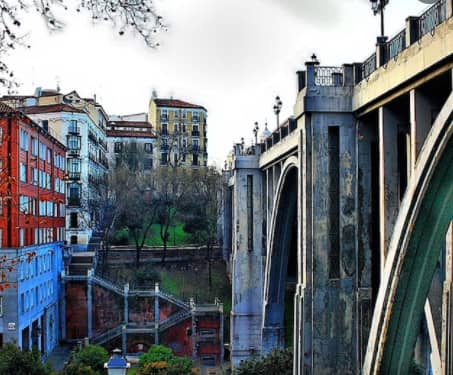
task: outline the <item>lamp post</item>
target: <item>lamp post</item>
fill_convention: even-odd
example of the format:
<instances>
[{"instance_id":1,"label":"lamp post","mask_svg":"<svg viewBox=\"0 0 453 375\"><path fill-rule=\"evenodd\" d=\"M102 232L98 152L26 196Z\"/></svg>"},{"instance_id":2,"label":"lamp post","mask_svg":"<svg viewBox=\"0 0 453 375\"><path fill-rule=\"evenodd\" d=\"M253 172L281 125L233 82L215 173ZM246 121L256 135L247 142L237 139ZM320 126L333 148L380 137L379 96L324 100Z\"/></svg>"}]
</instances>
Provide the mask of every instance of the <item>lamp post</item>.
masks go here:
<instances>
[{"instance_id":1,"label":"lamp post","mask_svg":"<svg viewBox=\"0 0 453 375\"><path fill-rule=\"evenodd\" d=\"M254 125L255 125L253 129L253 131L255 139L255 146L258 143L257 140L259 128L258 122L255 122Z\"/></svg>"},{"instance_id":2,"label":"lamp post","mask_svg":"<svg viewBox=\"0 0 453 375\"><path fill-rule=\"evenodd\" d=\"M128 370L130 367L130 365L121 354L122 353L120 349L114 349L112 353L113 353L111 357L108 362L104 364L104 368L106 368L108 373L108 375L126 375Z\"/></svg>"},{"instance_id":3,"label":"lamp post","mask_svg":"<svg viewBox=\"0 0 453 375\"><path fill-rule=\"evenodd\" d=\"M276 116L277 122L277 129L279 126L279 114L281 110L282 106L282 102L279 96L276 96L275 101L275 103L273 107L274 112Z\"/></svg>"},{"instance_id":4,"label":"lamp post","mask_svg":"<svg viewBox=\"0 0 453 375\"><path fill-rule=\"evenodd\" d=\"M378 13L380 13L381 29L381 37L384 37L384 9L387 4L388 4L388 0L370 0L372 9L375 16Z\"/></svg>"}]
</instances>

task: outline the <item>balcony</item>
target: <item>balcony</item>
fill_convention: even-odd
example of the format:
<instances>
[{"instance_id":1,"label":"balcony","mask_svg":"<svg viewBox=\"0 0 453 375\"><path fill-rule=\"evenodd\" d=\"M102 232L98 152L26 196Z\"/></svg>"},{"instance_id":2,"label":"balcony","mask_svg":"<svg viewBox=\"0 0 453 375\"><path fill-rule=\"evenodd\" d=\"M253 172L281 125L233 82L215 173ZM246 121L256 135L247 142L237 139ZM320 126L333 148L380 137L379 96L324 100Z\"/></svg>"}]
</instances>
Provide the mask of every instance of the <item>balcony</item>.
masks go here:
<instances>
[{"instance_id":1,"label":"balcony","mask_svg":"<svg viewBox=\"0 0 453 375\"><path fill-rule=\"evenodd\" d=\"M93 132L90 131L88 134L88 138L95 144L99 143L98 142L98 140L96 136Z\"/></svg>"},{"instance_id":2,"label":"balcony","mask_svg":"<svg viewBox=\"0 0 453 375\"><path fill-rule=\"evenodd\" d=\"M67 152L68 156L73 157L79 157L80 155L80 149L74 148L69 148Z\"/></svg>"},{"instance_id":3,"label":"balcony","mask_svg":"<svg viewBox=\"0 0 453 375\"><path fill-rule=\"evenodd\" d=\"M199 116L193 116L192 118L192 122L197 123L201 122L200 121L200 120Z\"/></svg>"},{"instance_id":4,"label":"balcony","mask_svg":"<svg viewBox=\"0 0 453 375\"><path fill-rule=\"evenodd\" d=\"M71 180L80 180L81 176L81 172L79 171L68 171L68 179Z\"/></svg>"},{"instance_id":5,"label":"balcony","mask_svg":"<svg viewBox=\"0 0 453 375\"><path fill-rule=\"evenodd\" d=\"M191 134L192 137L198 137L200 136L200 132L198 131L192 131Z\"/></svg>"}]
</instances>

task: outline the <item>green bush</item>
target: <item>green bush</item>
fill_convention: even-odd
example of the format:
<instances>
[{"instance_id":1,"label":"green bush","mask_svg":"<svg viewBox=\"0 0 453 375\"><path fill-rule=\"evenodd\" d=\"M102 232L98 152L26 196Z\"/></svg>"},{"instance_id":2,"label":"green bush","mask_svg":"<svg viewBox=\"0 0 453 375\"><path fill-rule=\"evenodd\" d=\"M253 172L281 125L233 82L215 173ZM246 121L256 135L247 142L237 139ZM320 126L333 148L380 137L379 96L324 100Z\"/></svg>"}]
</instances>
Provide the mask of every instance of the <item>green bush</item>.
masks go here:
<instances>
[{"instance_id":1,"label":"green bush","mask_svg":"<svg viewBox=\"0 0 453 375\"><path fill-rule=\"evenodd\" d=\"M75 352L73 361L72 362L81 367L89 367L96 373L102 373L104 370L104 365L109 359L108 351L101 346L95 345L88 345L83 347L79 350Z\"/></svg>"},{"instance_id":2,"label":"green bush","mask_svg":"<svg viewBox=\"0 0 453 375\"><path fill-rule=\"evenodd\" d=\"M287 375L292 375L293 367L293 355L292 350L288 349L283 350L281 349L275 349L266 356L261 358L248 360L241 363L238 368L234 370L234 375L268 375L272 374Z\"/></svg>"},{"instance_id":3,"label":"green bush","mask_svg":"<svg viewBox=\"0 0 453 375\"><path fill-rule=\"evenodd\" d=\"M50 366L42 363L40 353L36 351L23 351L19 348L11 343L8 343L0 349L0 375L51 375L52 373Z\"/></svg>"},{"instance_id":4,"label":"green bush","mask_svg":"<svg viewBox=\"0 0 453 375\"><path fill-rule=\"evenodd\" d=\"M192 374L192 369L193 365L191 360L187 358L176 357L172 352L171 349L161 345L153 345L148 352L142 355L139 360L138 366L140 375L187 375Z\"/></svg>"}]
</instances>

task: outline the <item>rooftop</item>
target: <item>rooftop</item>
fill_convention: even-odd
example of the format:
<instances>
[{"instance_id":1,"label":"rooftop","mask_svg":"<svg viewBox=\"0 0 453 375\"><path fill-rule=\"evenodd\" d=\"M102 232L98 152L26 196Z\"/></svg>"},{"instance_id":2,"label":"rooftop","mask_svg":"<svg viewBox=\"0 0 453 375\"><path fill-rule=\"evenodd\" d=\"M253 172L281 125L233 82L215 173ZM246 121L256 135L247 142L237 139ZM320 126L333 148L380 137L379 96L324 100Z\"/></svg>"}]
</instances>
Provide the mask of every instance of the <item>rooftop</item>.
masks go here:
<instances>
[{"instance_id":1,"label":"rooftop","mask_svg":"<svg viewBox=\"0 0 453 375\"><path fill-rule=\"evenodd\" d=\"M48 113L63 112L67 112L84 113L84 111L71 106L67 104L51 104L53 105L37 106L33 106L23 107L19 108L20 111L26 114L33 114Z\"/></svg>"},{"instance_id":2,"label":"rooftop","mask_svg":"<svg viewBox=\"0 0 453 375\"><path fill-rule=\"evenodd\" d=\"M157 106L161 107L185 108L200 109L207 111L205 110L207 109L200 105L194 104L177 99L169 99L155 98L157 99L153 99Z\"/></svg>"}]
</instances>

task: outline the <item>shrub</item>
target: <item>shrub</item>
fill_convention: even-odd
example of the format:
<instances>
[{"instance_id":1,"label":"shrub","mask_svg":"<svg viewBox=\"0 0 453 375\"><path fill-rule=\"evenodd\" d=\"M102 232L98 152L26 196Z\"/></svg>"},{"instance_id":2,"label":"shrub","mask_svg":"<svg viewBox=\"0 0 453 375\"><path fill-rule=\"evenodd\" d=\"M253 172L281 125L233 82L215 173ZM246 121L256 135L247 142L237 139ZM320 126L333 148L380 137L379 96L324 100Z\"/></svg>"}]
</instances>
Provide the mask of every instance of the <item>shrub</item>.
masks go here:
<instances>
[{"instance_id":1,"label":"shrub","mask_svg":"<svg viewBox=\"0 0 453 375\"><path fill-rule=\"evenodd\" d=\"M140 375L187 375L192 374L192 369L193 365L191 359L177 357L172 353L171 349L161 345L153 345L149 350L149 351L141 356L138 363Z\"/></svg>"},{"instance_id":2,"label":"shrub","mask_svg":"<svg viewBox=\"0 0 453 375\"><path fill-rule=\"evenodd\" d=\"M23 351L19 348L11 343L8 343L0 349L0 375L51 375L52 372L49 366L42 363L40 353L36 351Z\"/></svg>"},{"instance_id":3,"label":"shrub","mask_svg":"<svg viewBox=\"0 0 453 375\"><path fill-rule=\"evenodd\" d=\"M100 346L96 345L88 345L83 347L74 354L74 358L73 362L78 365L83 365L80 367L89 367L95 372L103 373L104 369L104 364L109 360L109 356L107 350Z\"/></svg>"},{"instance_id":4,"label":"shrub","mask_svg":"<svg viewBox=\"0 0 453 375\"><path fill-rule=\"evenodd\" d=\"M242 362L234 372L234 375L268 375L272 374L287 375L292 375L293 365L293 352L289 349L275 349L266 356L258 359L253 359Z\"/></svg>"}]
</instances>

